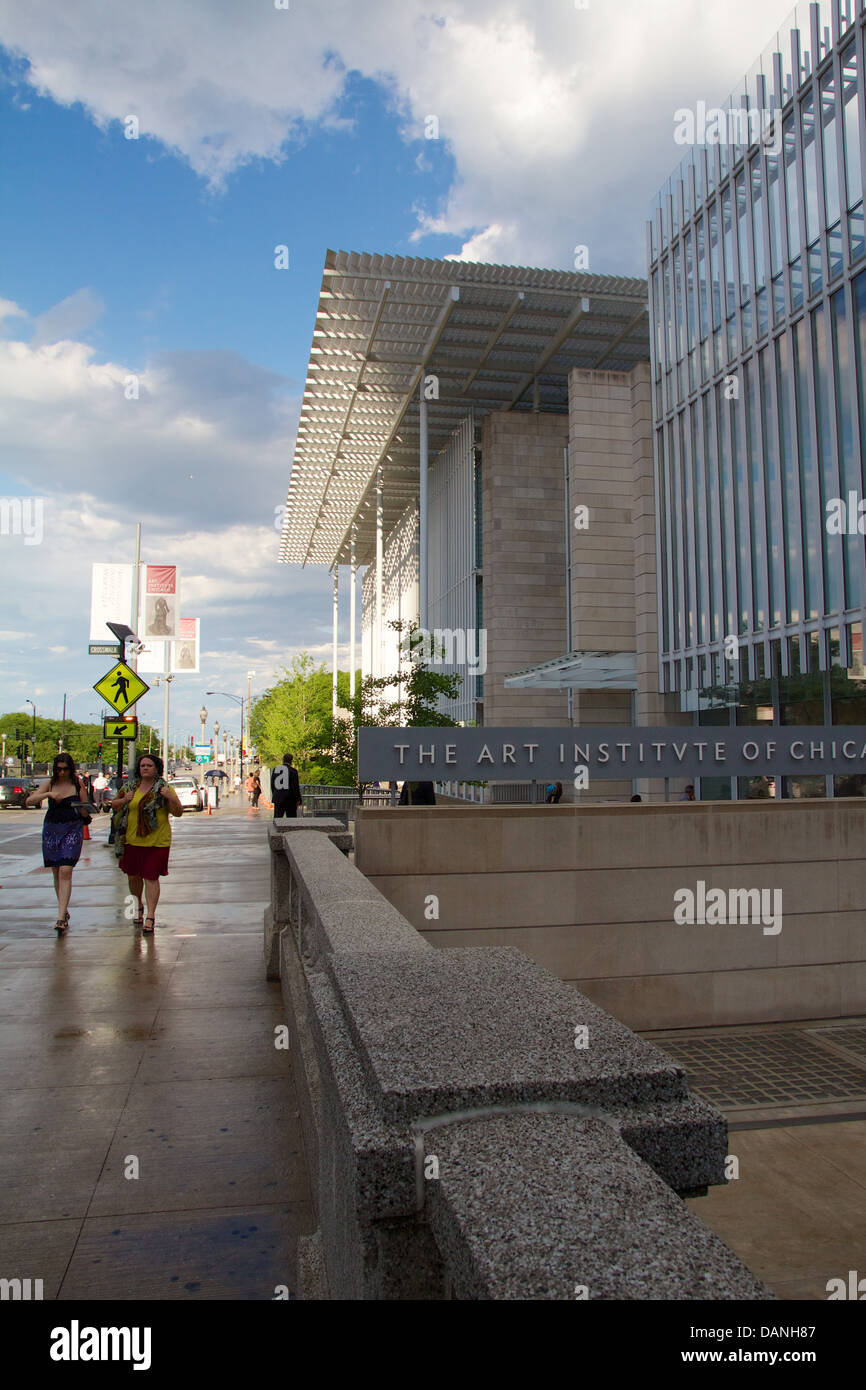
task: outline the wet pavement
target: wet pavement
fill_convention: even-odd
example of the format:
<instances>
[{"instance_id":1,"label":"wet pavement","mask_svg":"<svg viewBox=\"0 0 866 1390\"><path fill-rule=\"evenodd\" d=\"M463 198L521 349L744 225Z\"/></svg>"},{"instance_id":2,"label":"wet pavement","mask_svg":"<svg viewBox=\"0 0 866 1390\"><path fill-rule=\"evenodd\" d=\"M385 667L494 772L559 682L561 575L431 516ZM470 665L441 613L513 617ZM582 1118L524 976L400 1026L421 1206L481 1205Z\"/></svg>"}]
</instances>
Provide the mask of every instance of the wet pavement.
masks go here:
<instances>
[{"instance_id":1,"label":"wet pavement","mask_svg":"<svg viewBox=\"0 0 866 1390\"><path fill-rule=\"evenodd\" d=\"M279 986L265 982L262 958L262 915L268 890L267 814L228 804L213 815L187 814L177 823L153 938L133 927L126 882L107 843L107 817L98 818L73 877L70 931L58 940L52 927L57 913L50 871L41 868L39 814L4 811L0 820L0 1277L43 1279L45 1299L267 1299L294 1294L296 1237L314 1228L289 1053L274 1046L283 1018Z\"/></svg>"}]
</instances>

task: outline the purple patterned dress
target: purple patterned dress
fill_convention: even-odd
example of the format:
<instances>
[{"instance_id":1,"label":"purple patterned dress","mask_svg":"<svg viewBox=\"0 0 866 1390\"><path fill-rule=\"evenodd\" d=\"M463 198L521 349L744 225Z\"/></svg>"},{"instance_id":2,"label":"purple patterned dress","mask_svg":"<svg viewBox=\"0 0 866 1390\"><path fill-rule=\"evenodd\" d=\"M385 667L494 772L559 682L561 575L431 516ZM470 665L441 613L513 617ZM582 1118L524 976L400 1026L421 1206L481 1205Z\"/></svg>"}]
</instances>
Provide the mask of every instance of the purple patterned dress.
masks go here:
<instances>
[{"instance_id":1,"label":"purple patterned dress","mask_svg":"<svg viewBox=\"0 0 866 1390\"><path fill-rule=\"evenodd\" d=\"M78 799L75 793L60 800L50 798L44 821L42 835L43 861L44 867L73 866L79 861L83 842L83 824L71 802Z\"/></svg>"}]
</instances>

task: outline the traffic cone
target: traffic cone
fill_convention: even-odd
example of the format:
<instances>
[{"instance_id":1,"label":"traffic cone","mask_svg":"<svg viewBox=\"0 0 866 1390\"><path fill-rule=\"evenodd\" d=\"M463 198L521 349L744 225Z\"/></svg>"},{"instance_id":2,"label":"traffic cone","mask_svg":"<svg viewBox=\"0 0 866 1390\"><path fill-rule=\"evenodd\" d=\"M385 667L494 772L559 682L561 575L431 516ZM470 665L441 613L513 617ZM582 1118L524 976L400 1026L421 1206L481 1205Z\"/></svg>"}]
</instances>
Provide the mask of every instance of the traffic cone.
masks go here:
<instances>
[{"instance_id":1,"label":"traffic cone","mask_svg":"<svg viewBox=\"0 0 866 1390\"><path fill-rule=\"evenodd\" d=\"M83 840L90 840L91 838L89 827L86 823L83 827Z\"/></svg>"},{"instance_id":2,"label":"traffic cone","mask_svg":"<svg viewBox=\"0 0 866 1390\"><path fill-rule=\"evenodd\" d=\"M208 798L206 806L206 815L211 817L212 812L210 800Z\"/></svg>"}]
</instances>

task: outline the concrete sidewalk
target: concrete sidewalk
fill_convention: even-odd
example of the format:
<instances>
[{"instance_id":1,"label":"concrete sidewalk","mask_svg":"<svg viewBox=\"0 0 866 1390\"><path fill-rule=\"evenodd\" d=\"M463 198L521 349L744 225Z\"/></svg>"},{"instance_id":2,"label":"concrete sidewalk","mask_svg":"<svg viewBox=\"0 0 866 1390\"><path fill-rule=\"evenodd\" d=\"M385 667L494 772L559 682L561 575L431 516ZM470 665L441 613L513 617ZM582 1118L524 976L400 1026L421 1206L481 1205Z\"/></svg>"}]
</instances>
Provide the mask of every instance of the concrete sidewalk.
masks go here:
<instances>
[{"instance_id":1,"label":"concrete sidewalk","mask_svg":"<svg viewBox=\"0 0 866 1390\"><path fill-rule=\"evenodd\" d=\"M50 872L23 864L19 876L3 874L0 915L0 1277L43 1279L45 1299L272 1299L294 1283L296 1237L314 1228L289 1053L275 1048L275 1030L283 1021L279 985L265 983L262 961L262 913L270 884L264 813L242 806L173 821L174 840L154 937L144 936L124 916L127 883L105 841L108 823L101 817L74 873L69 934L58 940L53 929L56 912Z\"/></svg>"}]
</instances>

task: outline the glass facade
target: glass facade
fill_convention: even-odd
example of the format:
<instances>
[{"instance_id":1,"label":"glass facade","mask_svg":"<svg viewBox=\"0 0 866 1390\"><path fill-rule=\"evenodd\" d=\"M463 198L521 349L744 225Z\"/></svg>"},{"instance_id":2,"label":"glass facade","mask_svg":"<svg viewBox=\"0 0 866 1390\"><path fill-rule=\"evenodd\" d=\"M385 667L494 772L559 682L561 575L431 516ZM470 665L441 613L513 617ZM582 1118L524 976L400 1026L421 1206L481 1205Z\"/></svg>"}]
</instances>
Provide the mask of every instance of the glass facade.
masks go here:
<instances>
[{"instance_id":1,"label":"glass facade","mask_svg":"<svg viewBox=\"0 0 866 1390\"><path fill-rule=\"evenodd\" d=\"M837 717L847 723L866 686L851 677L866 604L866 522L860 515L866 453L866 247L863 192L866 173L866 103L864 97L866 6L863 0L839 0L796 10L724 108L725 133L718 143L695 144L657 198L649 233L649 282L658 517L661 685L667 691L692 692L686 703L705 717L811 723ZM784 785L760 794L823 795L833 792L821 779L783 779ZM732 794L758 794L742 786Z\"/></svg>"}]
</instances>

